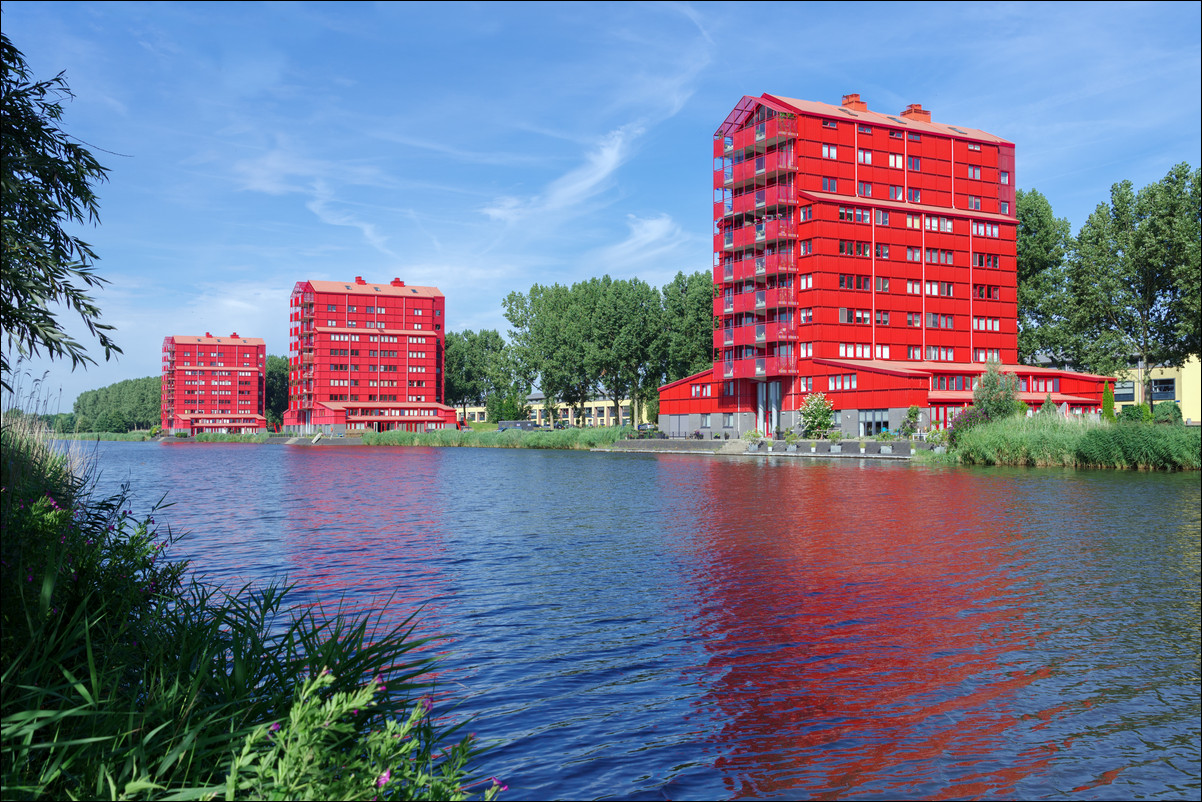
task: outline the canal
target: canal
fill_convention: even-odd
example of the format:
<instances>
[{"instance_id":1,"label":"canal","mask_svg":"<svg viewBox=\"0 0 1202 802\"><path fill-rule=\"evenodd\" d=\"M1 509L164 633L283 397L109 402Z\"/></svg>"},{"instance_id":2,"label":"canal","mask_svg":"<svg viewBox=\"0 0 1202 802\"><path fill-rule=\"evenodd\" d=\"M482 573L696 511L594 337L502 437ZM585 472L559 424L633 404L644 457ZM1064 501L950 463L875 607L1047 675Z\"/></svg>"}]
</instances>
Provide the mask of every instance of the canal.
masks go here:
<instances>
[{"instance_id":1,"label":"canal","mask_svg":"<svg viewBox=\"0 0 1202 802\"><path fill-rule=\"evenodd\" d=\"M289 578L300 602L343 597L361 607L388 606L397 621L417 611L420 634L440 635L439 703L494 746L480 767L510 785L503 798L1182 798L1200 791L1199 582L1200 485L1197 474L927 467L895 463L504 450L113 443L96 444L102 492L129 480L142 511L164 494L173 505L156 516L188 534L175 548L198 573L229 586Z\"/></svg>"}]
</instances>

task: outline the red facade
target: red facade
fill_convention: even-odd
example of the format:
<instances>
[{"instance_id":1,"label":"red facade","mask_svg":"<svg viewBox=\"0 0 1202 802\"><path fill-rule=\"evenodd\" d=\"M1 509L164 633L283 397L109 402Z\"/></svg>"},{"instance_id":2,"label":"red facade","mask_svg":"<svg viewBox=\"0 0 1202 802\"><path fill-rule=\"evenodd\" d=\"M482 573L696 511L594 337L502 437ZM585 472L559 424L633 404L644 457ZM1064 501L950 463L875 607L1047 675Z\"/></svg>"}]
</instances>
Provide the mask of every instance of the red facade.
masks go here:
<instances>
[{"instance_id":1,"label":"red facade","mask_svg":"<svg viewBox=\"0 0 1202 802\"><path fill-rule=\"evenodd\" d=\"M661 413L670 429L775 431L792 425L803 398L812 391L828 394L847 433L871 433L897 425L910 405L920 406L935 426L971 400L972 381L994 360L1031 388L1023 397L1038 404L1048 395L1080 412L1101 406L1101 378L1017 365L1015 145L984 131L932 122L929 112L914 104L896 116L870 112L857 95L846 95L841 106L766 95L743 98L714 134L714 365L712 371L661 387Z\"/></svg>"},{"instance_id":2,"label":"red facade","mask_svg":"<svg viewBox=\"0 0 1202 802\"><path fill-rule=\"evenodd\" d=\"M304 281L296 283L290 299L289 405L284 417L285 428L298 432L386 431L391 430L422 431L458 425L455 410L445 404L443 364L445 351L444 296L436 287L409 287L397 278L386 284L371 284L358 277L352 282Z\"/></svg>"},{"instance_id":3,"label":"red facade","mask_svg":"<svg viewBox=\"0 0 1202 802\"><path fill-rule=\"evenodd\" d=\"M215 337L208 333L203 336L165 336L162 348L161 425L164 430L191 434L212 433L256 434L266 430L265 405L266 348L264 339L239 337L235 332L228 337Z\"/></svg>"}]
</instances>

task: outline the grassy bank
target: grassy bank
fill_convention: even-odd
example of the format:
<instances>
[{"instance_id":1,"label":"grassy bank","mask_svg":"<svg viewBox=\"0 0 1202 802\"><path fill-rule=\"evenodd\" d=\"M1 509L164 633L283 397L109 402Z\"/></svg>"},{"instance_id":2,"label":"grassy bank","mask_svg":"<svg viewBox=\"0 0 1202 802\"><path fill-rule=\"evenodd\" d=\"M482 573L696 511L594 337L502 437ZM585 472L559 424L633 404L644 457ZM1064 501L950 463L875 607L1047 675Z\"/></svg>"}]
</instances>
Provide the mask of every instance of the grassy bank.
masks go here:
<instances>
[{"instance_id":1,"label":"grassy bank","mask_svg":"<svg viewBox=\"0 0 1202 802\"><path fill-rule=\"evenodd\" d=\"M51 435L54 439L76 441L122 441L141 442L150 439L149 431L134 431L125 433L111 432L69 433L55 433Z\"/></svg>"},{"instance_id":2,"label":"grassy bank","mask_svg":"<svg viewBox=\"0 0 1202 802\"><path fill-rule=\"evenodd\" d=\"M564 450L587 449L608 446L632 433L631 427L602 427L582 429L568 429L548 431L524 431L512 429L501 432L495 431L461 430L446 429L422 433L396 431L380 433L363 433L362 440L365 445L509 448L560 449Z\"/></svg>"},{"instance_id":3,"label":"grassy bank","mask_svg":"<svg viewBox=\"0 0 1202 802\"><path fill-rule=\"evenodd\" d=\"M1016 417L980 425L959 435L954 454L962 464L1134 469L1145 470L1199 470L1202 466L1202 429L1177 425L1091 422L1083 419L1041 414L1029 418Z\"/></svg>"},{"instance_id":4,"label":"grassy bank","mask_svg":"<svg viewBox=\"0 0 1202 802\"><path fill-rule=\"evenodd\" d=\"M3 697L0 706L0 787L4 798L464 799L474 792L490 799L501 787L488 781L471 783L468 766L478 753L471 738L437 722L423 677L430 668L409 620L391 624L380 615L350 614L337 605L292 608L287 587L227 592L187 578L187 564L169 559L172 534L150 517L139 519L128 509L128 493L101 499L89 494L88 464L50 447L47 432L6 426L0 430L0 521L3 531L0 583L0 660Z\"/></svg>"}]
</instances>

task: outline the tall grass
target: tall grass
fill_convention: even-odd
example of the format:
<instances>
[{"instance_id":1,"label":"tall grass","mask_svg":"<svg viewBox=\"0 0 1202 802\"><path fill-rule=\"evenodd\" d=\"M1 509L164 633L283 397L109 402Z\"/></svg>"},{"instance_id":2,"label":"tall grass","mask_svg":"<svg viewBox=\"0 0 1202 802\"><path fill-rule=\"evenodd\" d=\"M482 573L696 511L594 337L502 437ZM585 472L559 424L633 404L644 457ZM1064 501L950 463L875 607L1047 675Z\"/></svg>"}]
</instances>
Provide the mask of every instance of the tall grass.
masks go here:
<instances>
[{"instance_id":1,"label":"tall grass","mask_svg":"<svg viewBox=\"0 0 1202 802\"><path fill-rule=\"evenodd\" d=\"M379 433L367 432L363 434L363 444L371 445L507 448L558 449L568 450L597 448L610 445L632 433L632 427L601 427L595 428L554 430L550 431L526 431L511 429L502 432L446 429L418 433L397 431Z\"/></svg>"},{"instance_id":2,"label":"tall grass","mask_svg":"<svg viewBox=\"0 0 1202 802\"><path fill-rule=\"evenodd\" d=\"M251 443L262 444L268 441L269 435L265 433L252 435L244 434L204 433L200 433L193 436L191 439L196 442L223 443Z\"/></svg>"},{"instance_id":3,"label":"tall grass","mask_svg":"<svg viewBox=\"0 0 1202 802\"><path fill-rule=\"evenodd\" d=\"M388 624L383 614L352 613L340 605L292 608L286 585L230 593L186 577L187 565L164 556L174 537L151 516L138 520L128 508L128 491L100 500L89 494L87 475L48 444L48 432L0 428L0 510L4 531L0 580L0 683L0 790L5 798L428 798L467 799L467 766L479 753L471 740L434 719L424 680L430 660L418 653L425 641L413 638L413 620ZM479 788L490 799L501 786Z\"/></svg>"},{"instance_id":4,"label":"tall grass","mask_svg":"<svg viewBox=\"0 0 1202 802\"><path fill-rule=\"evenodd\" d=\"M1193 427L1123 423L1094 422L1081 418L1064 418L1057 415L1039 414L1032 417L1014 417L984 424L962 433L958 439L955 452L961 462L968 464L1174 470L1198 470L1202 465L1202 431Z\"/></svg>"}]
</instances>

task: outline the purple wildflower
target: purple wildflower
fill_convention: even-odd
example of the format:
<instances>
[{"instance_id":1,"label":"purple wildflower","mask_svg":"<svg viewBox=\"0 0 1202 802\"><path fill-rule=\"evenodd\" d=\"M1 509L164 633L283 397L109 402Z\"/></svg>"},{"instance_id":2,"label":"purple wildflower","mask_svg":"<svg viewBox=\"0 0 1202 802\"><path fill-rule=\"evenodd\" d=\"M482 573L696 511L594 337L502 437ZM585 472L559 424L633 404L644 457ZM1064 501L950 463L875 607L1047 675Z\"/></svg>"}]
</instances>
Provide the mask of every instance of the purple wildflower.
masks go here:
<instances>
[{"instance_id":1,"label":"purple wildflower","mask_svg":"<svg viewBox=\"0 0 1202 802\"><path fill-rule=\"evenodd\" d=\"M508 790L508 786L504 784L496 777L491 777L490 779L494 785L499 787L499 791L504 791Z\"/></svg>"},{"instance_id":2,"label":"purple wildflower","mask_svg":"<svg viewBox=\"0 0 1202 802\"><path fill-rule=\"evenodd\" d=\"M377 778L376 785L377 788L381 788L390 781L391 775L390 769L387 769Z\"/></svg>"}]
</instances>

